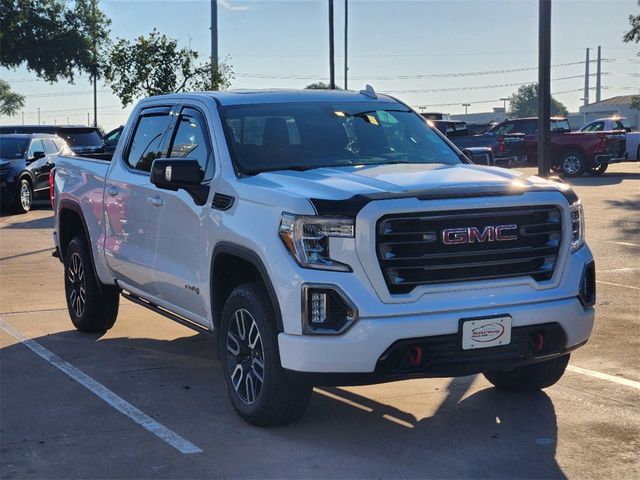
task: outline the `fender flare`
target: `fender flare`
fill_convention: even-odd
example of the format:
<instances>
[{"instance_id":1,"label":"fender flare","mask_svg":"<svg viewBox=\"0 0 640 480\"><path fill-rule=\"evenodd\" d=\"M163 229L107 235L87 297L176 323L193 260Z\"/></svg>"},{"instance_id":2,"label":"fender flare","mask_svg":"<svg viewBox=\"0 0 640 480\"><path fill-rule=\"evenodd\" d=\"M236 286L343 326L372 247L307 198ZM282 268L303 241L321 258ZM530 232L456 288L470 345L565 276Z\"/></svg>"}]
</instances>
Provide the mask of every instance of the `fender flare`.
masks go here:
<instances>
[{"instance_id":1,"label":"fender flare","mask_svg":"<svg viewBox=\"0 0 640 480\"><path fill-rule=\"evenodd\" d=\"M214 288L213 282L211 281L214 277L214 267L217 257L222 254L226 254L235 256L249 263L255 267L259 274L264 284L273 306L276 323L277 333L284 331L282 319L282 314L277 296L267 270L259 255L248 248L244 247L228 242L223 241L216 244L213 251L210 270L210 282L212 309L212 313L216 311Z\"/></svg>"}]
</instances>

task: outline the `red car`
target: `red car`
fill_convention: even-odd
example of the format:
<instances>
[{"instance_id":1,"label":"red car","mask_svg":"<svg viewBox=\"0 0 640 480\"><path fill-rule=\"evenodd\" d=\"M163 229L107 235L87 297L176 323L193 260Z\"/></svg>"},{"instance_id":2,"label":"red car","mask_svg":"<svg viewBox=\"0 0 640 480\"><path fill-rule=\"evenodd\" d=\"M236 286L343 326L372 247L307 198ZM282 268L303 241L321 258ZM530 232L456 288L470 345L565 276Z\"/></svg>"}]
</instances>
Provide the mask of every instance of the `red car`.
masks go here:
<instances>
[{"instance_id":1,"label":"red car","mask_svg":"<svg viewBox=\"0 0 640 480\"><path fill-rule=\"evenodd\" d=\"M609 164L625 159L625 149L626 145L624 132L571 132L568 120L562 117L551 117L551 134L550 139L552 159L552 169L561 172L566 176L575 177L587 173L593 175L600 175L605 172ZM521 133L525 135L525 149L529 163L537 163L537 117L504 120L488 132L498 135Z\"/></svg>"}]
</instances>

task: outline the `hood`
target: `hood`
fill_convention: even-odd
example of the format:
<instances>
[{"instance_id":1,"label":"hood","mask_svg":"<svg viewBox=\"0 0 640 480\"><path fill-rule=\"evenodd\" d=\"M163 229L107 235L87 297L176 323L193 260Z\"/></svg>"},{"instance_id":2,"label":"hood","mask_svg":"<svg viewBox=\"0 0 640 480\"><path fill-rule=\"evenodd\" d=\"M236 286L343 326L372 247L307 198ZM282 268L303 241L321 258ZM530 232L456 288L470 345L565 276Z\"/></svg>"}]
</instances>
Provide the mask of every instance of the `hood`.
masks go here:
<instances>
[{"instance_id":1,"label":"hood","mask_svg":"<svg viewBox=\"0 0 640 480\"><path fill-rule=\"evenodd\" d=\"M546 185L552 183L535 177L523 178L521 173L501 168L461 164L456 165L428 164L396 164L392 165L354 166L331 168L320 168L301 172L288 170L262 173L244 180L268 188L280 189L307 198L334 200L346 199L358 195L363 195L377 197L385 195L396 196L419 191L424 194L442 194L452 191L507 190L511 188L527 189L542 182Z\"/></svg>"}]
</instances>

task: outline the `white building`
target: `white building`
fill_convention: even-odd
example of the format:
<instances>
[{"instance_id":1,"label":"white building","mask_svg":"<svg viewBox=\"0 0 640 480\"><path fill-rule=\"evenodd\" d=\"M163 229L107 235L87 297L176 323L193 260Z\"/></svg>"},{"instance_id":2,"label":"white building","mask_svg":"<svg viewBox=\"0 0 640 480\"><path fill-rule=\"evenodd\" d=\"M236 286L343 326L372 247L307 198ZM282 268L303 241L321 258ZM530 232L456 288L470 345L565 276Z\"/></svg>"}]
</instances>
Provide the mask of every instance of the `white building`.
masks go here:
<instances>
[{"instance_id":1,"label":"white building","mask_svg":"<svg viewBox=\"0 0 640 480\"><path fill-rule=\"evenodd\" d=\"M626 95L622 96L617 96L584 106L579 108L579 113L572 113L569 118L572 128L577 129L595 119L615 116L627 118L625 124L632 127L633 130L638 130L640 126L640 111L631 107L633 95Z\"/></svg>"}]
</instances>

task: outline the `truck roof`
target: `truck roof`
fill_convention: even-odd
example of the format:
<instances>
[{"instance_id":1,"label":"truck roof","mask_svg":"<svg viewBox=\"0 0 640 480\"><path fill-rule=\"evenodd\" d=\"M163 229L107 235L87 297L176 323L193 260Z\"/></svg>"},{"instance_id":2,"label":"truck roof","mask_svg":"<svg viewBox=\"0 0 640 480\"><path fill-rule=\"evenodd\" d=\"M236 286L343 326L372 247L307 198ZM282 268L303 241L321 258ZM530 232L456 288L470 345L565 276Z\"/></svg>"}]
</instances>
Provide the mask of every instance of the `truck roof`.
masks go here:
<instances>
[{"instance_id":1,"label":"truck roof","mask_svg":"<svg viewBox=\"0 0 640 480\"><path fill-rule=\"evenodd\" d=\"M270 103L319 102L369 102L398 103L393 97L382 94L376 94L377 98L364 93L353 91L317 89L290 90L279 89L269 90L238 90L207 92L194 92L165 95L150 97L154 99L165 98L214 98L222 105L240 105Z\"/></svg>"}]
</instances>

